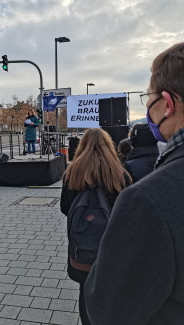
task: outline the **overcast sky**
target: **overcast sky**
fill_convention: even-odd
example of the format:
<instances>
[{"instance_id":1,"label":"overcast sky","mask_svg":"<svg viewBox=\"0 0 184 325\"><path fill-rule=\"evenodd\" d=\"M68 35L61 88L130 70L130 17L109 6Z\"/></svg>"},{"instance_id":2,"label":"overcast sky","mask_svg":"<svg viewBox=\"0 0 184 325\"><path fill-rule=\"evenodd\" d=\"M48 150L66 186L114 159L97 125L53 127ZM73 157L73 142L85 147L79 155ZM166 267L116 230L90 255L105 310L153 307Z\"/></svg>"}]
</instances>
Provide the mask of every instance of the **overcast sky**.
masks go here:
<instances>
[{"instance_id":1,"label":"overcast sky","mask_svg":"<svg viewBox=\"0 0 184 325\"><path fill-rule=\"evenodd\" d=\"M43 77L43 85L45 89L55 89L55 38L64 36L70 39L70 43L58 43L58 88L72 87L72 95L86 94L86 83L94 83L96 87L89 87L89 93L103 93L124 92L145 91L149 84L151 63L156 55L170 46L184 40L184 21L183 17L184 7L184 0L70 0L0 0L0 45L1 51L0 56L6 54L9 60L29 60L34 62L40 67ZM8 73L0 69L0 103L12 102L12 95L17 95L20 101L26 100L30 94L36 98L39 93L40 81L38 72L34 66L26 63L22 64L11 64L8 68ZM145 113L139 102L139 94L130 94L130 118L142 117Z\"/></svg>"}]
</instances>

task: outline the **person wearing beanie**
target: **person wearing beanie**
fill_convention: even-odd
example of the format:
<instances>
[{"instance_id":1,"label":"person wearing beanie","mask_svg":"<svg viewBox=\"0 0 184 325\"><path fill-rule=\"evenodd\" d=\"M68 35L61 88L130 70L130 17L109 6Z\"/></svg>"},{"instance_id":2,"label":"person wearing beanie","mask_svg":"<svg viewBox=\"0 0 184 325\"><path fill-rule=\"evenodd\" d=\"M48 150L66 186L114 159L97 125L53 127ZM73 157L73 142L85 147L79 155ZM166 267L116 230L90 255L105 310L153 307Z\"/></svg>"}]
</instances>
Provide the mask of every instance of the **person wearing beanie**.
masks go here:
<instances>
[{"instance_id":1,"label":"person wearing beanie","mask_svg":"<svg viewBox=\"0 0 184 325\"><path fill-rule=\"evenodd\" d=\"M128 171L131 176L134 184L136 182L148 174L153 171L155 164L159 154L157 143L158 142L153 135L149 128L147 123L142 124L140 123L135 123L129 134L132 146L132 149L129 154L124 164L124 168Z\"/></svg>"}]
</instances>

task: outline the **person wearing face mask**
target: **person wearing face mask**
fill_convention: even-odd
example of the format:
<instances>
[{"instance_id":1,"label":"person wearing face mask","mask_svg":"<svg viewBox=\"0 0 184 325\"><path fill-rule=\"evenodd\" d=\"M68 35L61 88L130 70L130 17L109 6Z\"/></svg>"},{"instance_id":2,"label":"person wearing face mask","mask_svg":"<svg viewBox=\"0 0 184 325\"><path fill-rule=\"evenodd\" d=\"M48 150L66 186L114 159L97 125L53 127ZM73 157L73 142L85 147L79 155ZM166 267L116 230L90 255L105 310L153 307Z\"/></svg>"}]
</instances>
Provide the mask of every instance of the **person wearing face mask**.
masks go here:
<instances>
[{"instance_id":1,"label":"person wearing face mask","mask_svg":"<svg viewBox=\"0 0 184 325\"><path fill-rule=\"evenodd\" d=\"M157 142L159 142L155 138L153 134L150 130L147 123L135 123L129 133L132 146L132 149L128 155L126 160L123 166L128 171L131 176L134 183L147 175L154 170L154 167L159 154L159 151L157 146Z\"/></svg>"},{"instance_id":2,"label":"person wearing face mask","mask_svg":"<svg viewBox=\"0 0 184 325\"><path fill-rule=\"evenodd\" d=\"M74 157L76 149L77 149L80 139L77 137L77 133L75 131L74 133L73 131L72 136L69 141L69 161L72 161Z\"/></svg>"},{"instance_id":3,"label":"person wearing face mask","mask_svg":"<svg viewBox=\"0 0 184 325\"><path fill-rule=\"evenodd\" d=\"M121 324L134 325L184 325L184 319L184 206L183 202L184 184L184 78L183 74L184 68L184 42L175 45L161 53L154 59L151 70L152 74L147 94L140 95L143 102L146 97L147 115L148 125L157 140L167 142L153 172L120 193L113 208L109 224L101 241L96 262L93 266L85 284L85 293L86 305L90 321L94 325L117 325Z\"/></svg>"}]
</instances>

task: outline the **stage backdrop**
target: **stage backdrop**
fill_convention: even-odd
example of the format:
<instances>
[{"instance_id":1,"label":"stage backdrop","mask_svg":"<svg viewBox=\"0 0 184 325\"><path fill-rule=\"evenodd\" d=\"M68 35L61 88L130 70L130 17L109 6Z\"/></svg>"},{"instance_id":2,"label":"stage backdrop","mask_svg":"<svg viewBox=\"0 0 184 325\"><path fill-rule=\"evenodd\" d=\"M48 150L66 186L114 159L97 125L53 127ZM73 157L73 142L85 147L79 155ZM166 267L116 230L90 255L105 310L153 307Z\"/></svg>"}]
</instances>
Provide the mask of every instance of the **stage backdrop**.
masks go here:
<instances>
[{"instance_id":1,"label":"stage backdrop","mask_svg":"<svg viewBox=\"0 0 184 325\"><path fill-rule=\"evenodd\" d=\"M110 93L106 94L98 94L82 95L68 96L67 99L67 127L76 128L95 128L99 127L99 99L115 97L125 97L128 95L125 93Z\"/></svg>"}]
</instances>

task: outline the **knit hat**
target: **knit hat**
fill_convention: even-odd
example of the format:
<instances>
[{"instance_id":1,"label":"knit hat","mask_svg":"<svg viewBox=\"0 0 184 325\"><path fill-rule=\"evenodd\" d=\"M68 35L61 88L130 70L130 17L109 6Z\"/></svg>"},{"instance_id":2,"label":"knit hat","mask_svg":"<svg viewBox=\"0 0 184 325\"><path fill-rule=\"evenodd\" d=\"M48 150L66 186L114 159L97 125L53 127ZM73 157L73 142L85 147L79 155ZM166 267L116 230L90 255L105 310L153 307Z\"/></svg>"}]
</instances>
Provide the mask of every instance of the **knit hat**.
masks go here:
<instances>
[{"instance_id":1,"label":"knit hat","mask_svg":"<svg viewBox=\"0 0 184 325\"><path fill-rule=\"evenodd\" d=\"M147 123L135 123L131 131L130 141L131 139L132 143L132 146L135 147L154 146L156 145L158 141L157 141L153 135L153 133L151 132Z\"/></svg>"}]
</instances>

